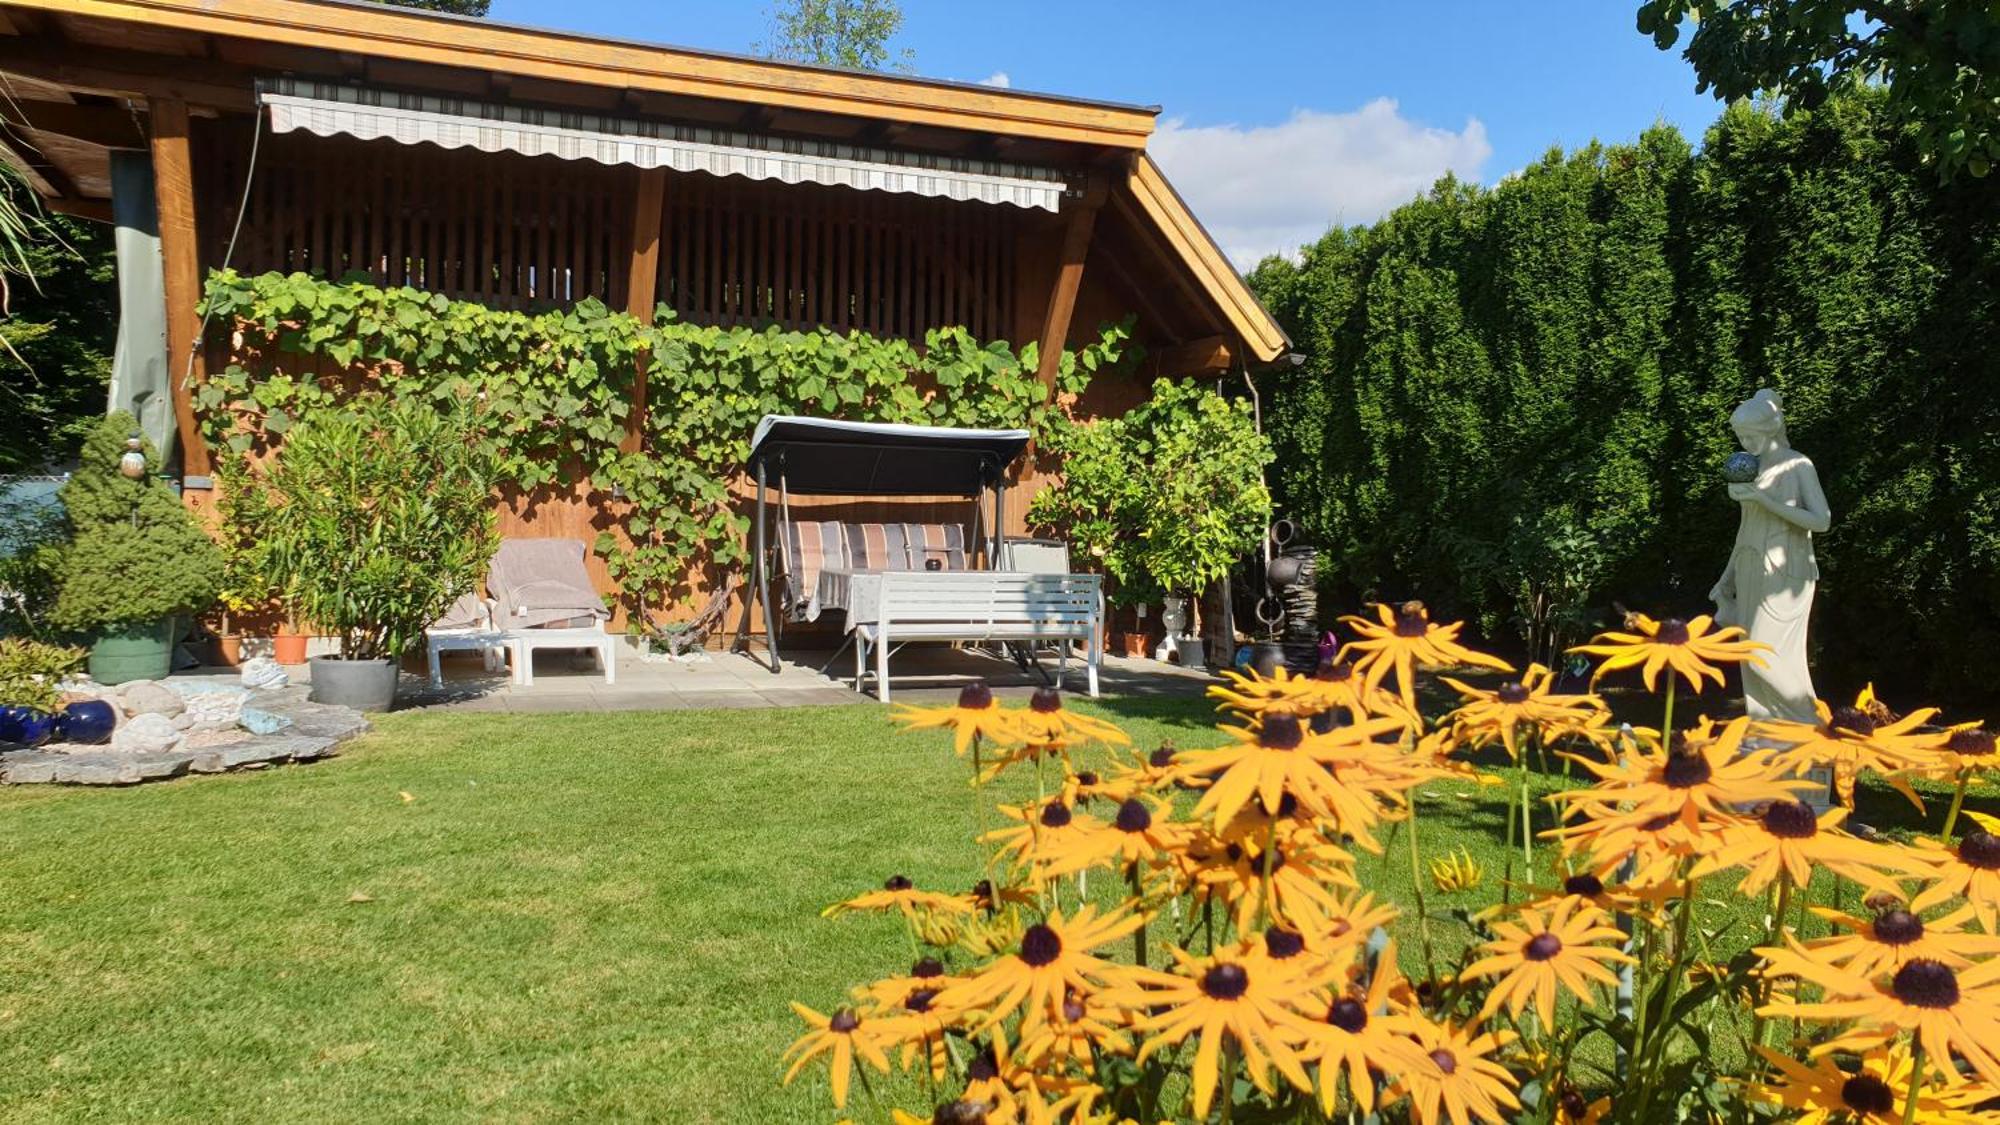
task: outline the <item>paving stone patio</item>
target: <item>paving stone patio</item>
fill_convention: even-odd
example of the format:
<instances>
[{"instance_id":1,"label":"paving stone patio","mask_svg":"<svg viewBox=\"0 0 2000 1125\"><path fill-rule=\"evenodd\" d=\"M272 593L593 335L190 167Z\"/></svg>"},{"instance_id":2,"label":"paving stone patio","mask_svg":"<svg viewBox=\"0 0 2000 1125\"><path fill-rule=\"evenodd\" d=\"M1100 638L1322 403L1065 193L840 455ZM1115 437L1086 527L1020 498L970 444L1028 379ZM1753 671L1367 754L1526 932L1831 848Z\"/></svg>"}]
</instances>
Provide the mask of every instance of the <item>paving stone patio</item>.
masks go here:
<instances>
[{"instance_id":1,"label":"paving stone patio","mask_svg":"<svg viewBox=\"0 0 2000 1125\"><path fill-rule=\"evenodd\" d=\"M608 686L588 658L555 651L538 654L533 686L513 686L504 675L486 674L477 654L449 654L444 658L445 684L434 690L422 676L405 675L399 694L399 707L525 712L791 707L875 703L874 693L857 694L843 673L852 671L852 653L840 653L824 674L820 669L836 654L827 648L784 653L776 675L764 664L761 646L749 654L708 652L696 663L643 662L634 646L620 648L616 684ZM1035 672L977 650L927 644L898 652L892 666L892 702L930 703L953 698L966 682L983 677L1004 695L1029 693L1045 681ZM1099 687L1108 696L1199 696L1214 676L1153 660L1105 657ZM1074 660L1063 684L1065 691L1082 693L1085 678ZM1053 678L1054 664L1044 658L1042 666Z\"/></svg>"}]
</instances>

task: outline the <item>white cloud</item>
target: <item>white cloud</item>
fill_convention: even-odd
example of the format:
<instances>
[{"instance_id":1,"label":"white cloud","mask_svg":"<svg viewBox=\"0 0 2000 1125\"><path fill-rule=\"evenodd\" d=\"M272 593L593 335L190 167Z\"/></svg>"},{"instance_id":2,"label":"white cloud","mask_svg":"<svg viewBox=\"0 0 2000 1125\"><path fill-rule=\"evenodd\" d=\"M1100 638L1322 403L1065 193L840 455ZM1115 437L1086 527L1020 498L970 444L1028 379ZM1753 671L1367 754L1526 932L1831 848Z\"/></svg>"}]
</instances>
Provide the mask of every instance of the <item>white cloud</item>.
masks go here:
<instances>
[{"instance_id":1,"label":"white cloud","mask_svg":"<svg viewBox=\"0 0 2000 1125\"><path fill-rule=\"evenodd\" d=\"M1445 170L1473 180L1492 151L1482 122L1470 117L1460 131L1425 126L1403 117L1394 99L1379 98L1350 113L1297 109L1284 124L1244 127L1239 125L1189 127L1180 119L1165 120L1148 147L1176 187L1234 262L1245 270L1270 253L1292 254L1333 226L1370 222L1428 189Z\"/></svg>"},{"instance_id":2,"label":"white cloud","mask_svg":"<svg viewBox=\"0 0 2000 1125\"><path fill-rule=\"evenodd\" d=\"M977 80L979 85L1003 88L1009 88L1011 84L1010 74L1004 71L997 71L983 79Z\"/></svg>"}]
</instances>

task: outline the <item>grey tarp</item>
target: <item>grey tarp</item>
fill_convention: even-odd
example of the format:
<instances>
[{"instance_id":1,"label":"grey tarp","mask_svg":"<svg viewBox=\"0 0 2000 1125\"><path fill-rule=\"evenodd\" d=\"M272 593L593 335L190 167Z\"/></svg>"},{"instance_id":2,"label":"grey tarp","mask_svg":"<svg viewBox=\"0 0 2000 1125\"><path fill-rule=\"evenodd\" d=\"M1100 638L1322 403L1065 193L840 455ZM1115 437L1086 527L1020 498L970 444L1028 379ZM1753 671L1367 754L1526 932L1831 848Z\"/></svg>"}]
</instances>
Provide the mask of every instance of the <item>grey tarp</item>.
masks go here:
<instances>
[{"instance_id":1,"label":"grey tarp","mask_svg":"<svg viewBox=\"0 0 2000 1125\"><path fill-rule=\"evenodd\" d=\"M152 168L147 152L115 150L110 153L120 314L108 410L130 410L158 451L161 469L174 463L175 423L165 329L164 286Z\"/></svg>"}]
</instances>

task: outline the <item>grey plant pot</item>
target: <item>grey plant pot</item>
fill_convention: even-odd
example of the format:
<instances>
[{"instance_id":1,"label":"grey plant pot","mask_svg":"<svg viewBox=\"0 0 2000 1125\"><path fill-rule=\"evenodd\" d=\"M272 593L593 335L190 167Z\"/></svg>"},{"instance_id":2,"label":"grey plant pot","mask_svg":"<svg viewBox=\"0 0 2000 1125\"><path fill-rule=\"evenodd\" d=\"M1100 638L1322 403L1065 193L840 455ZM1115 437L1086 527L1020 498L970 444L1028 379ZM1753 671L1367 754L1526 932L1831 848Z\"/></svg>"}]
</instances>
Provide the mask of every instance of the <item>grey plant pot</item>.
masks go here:
<instances>
[{"instance_id":1,"label":"grey plant pot","mask_svg":"<svg viewBox=\"0 0 2000 1125\"><path fill-rule=\"evenodd\" d=\"M366 712L390 711L395 699L399 670L397 663L390 660L350 660L333 657L312 657L310 661L310 701L343 706Z\"/></svg>"}]
</instances>

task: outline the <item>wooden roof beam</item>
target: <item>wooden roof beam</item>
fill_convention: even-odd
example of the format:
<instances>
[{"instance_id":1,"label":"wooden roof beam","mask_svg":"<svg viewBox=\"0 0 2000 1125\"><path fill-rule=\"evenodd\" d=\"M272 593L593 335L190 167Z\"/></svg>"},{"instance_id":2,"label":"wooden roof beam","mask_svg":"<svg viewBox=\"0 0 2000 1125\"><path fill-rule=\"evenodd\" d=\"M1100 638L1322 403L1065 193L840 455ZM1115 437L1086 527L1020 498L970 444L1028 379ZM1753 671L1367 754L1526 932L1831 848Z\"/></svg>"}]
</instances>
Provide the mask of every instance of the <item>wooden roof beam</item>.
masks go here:
<instances>
[{"instance_id":1,"label":"wooden roof beam","mask_svg":"<svg viewBox=\"0 0 2000 1125\"><path fill-rule=\"evenodd\" d=\"M173 59L161 56L96 48L84 49L43 39L0 39L0 72L59 85L74 92L133 98L170 98L215 110L250 111L254 106L254 79L249 72L226 67L209 60Z\"/></svg>"},{"instance_id":2,"label":"wooden roof beam","mask_svg":"<svg viewBox=\"0 0 2000 1125\"><path fill-rule=\"evenodd\" d=\"M1144 362L1151 370L1155 378L1219 374L1228 372L1234 364L1234 352L1227 337L1217 335L1157 350L1147 355Z\"/></svg>"},{"instance_id":3,"label":"wooden roof beam","mask_svg":"<svg viewBox=\"0 0 2000 1125\"><path fill-rule=\"evenodd\" d=\"M144 127L132 112L124 109L61 103L6 99L0 101L0 120L15 131L26 130L57 135L108 148L144 148L148 144Z\"/></svg>"}]
</instances>

